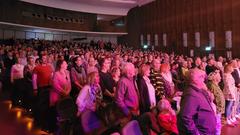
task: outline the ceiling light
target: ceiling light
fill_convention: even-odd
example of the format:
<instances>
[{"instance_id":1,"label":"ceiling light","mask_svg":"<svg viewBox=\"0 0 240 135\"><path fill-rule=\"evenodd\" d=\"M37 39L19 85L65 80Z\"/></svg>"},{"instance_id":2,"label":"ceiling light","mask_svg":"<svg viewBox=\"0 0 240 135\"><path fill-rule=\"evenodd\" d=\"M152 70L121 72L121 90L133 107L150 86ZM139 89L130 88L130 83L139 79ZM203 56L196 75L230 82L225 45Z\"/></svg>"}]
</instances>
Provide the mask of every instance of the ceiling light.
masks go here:
<instances>
[{"instance_id":1,"label":"ceiling light","mask_svg":"<svg viewBox=\"0 0 240 135\"><path fill-rule=\"evenodd\" d=\"M134 0L103 0L101 1L113 2L118 3L122 3L135 4L137 2Z\"/></svg>"}]
</instances>

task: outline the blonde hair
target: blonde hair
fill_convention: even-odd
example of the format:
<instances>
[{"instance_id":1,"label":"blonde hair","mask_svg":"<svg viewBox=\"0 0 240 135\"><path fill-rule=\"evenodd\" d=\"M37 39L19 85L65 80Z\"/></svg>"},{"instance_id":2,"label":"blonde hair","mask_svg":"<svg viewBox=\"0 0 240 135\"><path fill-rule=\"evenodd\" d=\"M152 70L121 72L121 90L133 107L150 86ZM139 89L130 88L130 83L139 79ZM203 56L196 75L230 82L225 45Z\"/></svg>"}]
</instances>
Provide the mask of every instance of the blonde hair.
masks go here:
<instances>
[{"instance_id":1,"label":"blonde hair","mask_svg":"<svg viewBox=\"0 0 240 135\"><path fill-rule=\"evenodd\" d=\"M172 115L175 115L175 111L171 108L171 104L170 103L167 99L164 98L162 99L158 102L157 107L160 112L165 110L169 111Z\"/></svg>"},{"instance_id":2,"label":"blonde hair","mask_svg":"<svg viewBox=\"0 0 240 135\"><path fill-rule=\"evenodd\" d=\"M94 72L90 72L87 76L87 83L89 84L93 84L95 80L95 78L99 73L96 71L92 71Z\"/></svg>"},{"instance_id":3,"label":"blonde hair","mask_svg":"<svg viewBox=\"0 0 240 135\"><path fill-rule=\"evenodd\" d=\"M224 66L224 73L227 73L231 71L232 65L230 64L228 64Z\"/></svg>"}]
</instances>

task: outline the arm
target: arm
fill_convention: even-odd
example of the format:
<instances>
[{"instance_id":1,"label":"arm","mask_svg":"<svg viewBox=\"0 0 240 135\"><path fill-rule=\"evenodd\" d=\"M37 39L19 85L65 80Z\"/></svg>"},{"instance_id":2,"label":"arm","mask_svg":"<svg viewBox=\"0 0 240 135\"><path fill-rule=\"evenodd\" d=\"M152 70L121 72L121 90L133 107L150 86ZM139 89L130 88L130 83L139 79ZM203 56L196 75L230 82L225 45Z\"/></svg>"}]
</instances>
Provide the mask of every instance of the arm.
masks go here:
<instances>
[{"instance_id":1,"label":"arm","mask_svg":"<svg viewBox=\"0 0 240 135\"><path fill-rule=\"evenodd\" d=\"M130 112L129 111L129 110L124 101L125 95L127 88L125 84L120 80L120 81L117 87L116 96L116 102L118 106L119 106L126 116L128 116Z\"/></svg>"},{"instance_id":2,"label":"arm","mask_svg":"<svg viewBox=\"0 0 240 135\"><path fill-rule=\"evenodd\" d=\"M88 88L85 86L80 92L77 98L76 103L78 107L78 115L79 117L81 113L85 108L86 103L86 99L88 92Z\"/></svg>"},{"instance_id":3,"label":"arm","mask_svg":"<svg viewBox=\"0 0 240 135\"><path fill-rule=\"evenodd\" d=\"M72 80L75 85L80 89L83 87L79 82L77 78L75 69L73 67L71 70L71 74L70 72Z\"/></svg>"}]
</instances>

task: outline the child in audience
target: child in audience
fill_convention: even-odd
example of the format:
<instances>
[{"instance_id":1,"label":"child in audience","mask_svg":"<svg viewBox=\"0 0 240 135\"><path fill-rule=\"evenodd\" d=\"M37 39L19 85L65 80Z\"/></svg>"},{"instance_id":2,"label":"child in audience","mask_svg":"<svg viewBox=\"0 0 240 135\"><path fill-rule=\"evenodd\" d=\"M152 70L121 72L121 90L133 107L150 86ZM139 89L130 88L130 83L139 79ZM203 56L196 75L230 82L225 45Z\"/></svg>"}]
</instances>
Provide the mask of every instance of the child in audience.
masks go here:
<instances>
[{"instance_id":1,"label":"child in audience","mask_svg":"<svg viewBox=\"0 0 240 135\"><path fill-rule=\"evenodd\" d=\"M158 118L158 122L161 128L163 128L165 130L165 134L163 135L177 135L178 133L177 124L177 120L176 115L174 111L171 107L171 105L169 101L166 99L164 98L159 101L157 106L159 111L157 118Z\"/></svg>"}]
</instances>

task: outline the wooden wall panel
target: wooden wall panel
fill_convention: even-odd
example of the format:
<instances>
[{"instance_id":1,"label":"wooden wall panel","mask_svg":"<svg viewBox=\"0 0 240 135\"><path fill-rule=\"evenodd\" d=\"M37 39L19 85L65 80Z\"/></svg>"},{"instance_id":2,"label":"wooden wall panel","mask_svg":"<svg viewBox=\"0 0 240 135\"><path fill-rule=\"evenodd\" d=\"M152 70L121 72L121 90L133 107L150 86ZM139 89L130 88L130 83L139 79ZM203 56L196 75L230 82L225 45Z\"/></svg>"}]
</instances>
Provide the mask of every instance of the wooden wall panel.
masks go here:
<instances>
[{"instance_id":1,"label":"wooden wall panel","mask_svg":"<svg viewBox=\"0 0 240 135\"><path fill-rule=\"evenodd\" d=\"M149 33L152 37L156 32L159 36L159 50L165 50L166 48L162 46L162 34L165 33L167 34L167 38L168 48L173 48L168 50L169 51L173 50L177 53L189 54L190 49L194 49L198 51L200 55L205 55L206 53L204 49L209 43L209 32L213 31L215 35L215 46L212 52L219 56L220 55L225 56L227 50L233 51L233 56L240 57L240 16L238 15L240 12L240 0L156 0L156 1L138 8L136 9L141 13L141 17L137 18L138 22L142 23L140 26L140 33L144 33L145 37ZM233 47L230 49L226 49L225 44L225 31L229 31L228 30L232 31ZM195 45L195 40L194 33L196 32L200 32L201 42L201 47L196 49ZM183 42L182 35L184 32L188 33L188 47L183 49ZM128 18L131 19L127 22L131 23L132 18ZM133 32L128 30L128 33L130 34ZM131 13L129 11L129 16Z\"/></svg>"}]
</instances>

